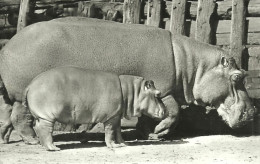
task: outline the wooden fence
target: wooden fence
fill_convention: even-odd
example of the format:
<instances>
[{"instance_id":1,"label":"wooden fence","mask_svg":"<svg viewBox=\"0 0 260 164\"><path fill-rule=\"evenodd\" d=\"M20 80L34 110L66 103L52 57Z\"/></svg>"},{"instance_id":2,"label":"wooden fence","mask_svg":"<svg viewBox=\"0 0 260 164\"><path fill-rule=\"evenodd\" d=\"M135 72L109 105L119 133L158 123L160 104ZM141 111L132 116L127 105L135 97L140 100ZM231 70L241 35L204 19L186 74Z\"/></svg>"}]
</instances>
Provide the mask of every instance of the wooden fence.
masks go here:
<instances>
[{"instance_id":1,"label":"wooden fence","mask_svg":"<svg viewBox=\"0 0 260 164\"><path fill-rule=\"evenodd\" d=\"M260 5L260 0L90 0L86 1L74 0L1 0L0 5L0 39L9 39L18 31L27 25L35 22L52 19L57 17L68 16L82 16L115 21L126 23L132 23L145 24L169 30L173 33L177 33L191 37L197 40L219 46L229 51L230 55L234 56L241 67L247 70L260 70ZM260 98L260 79L258 83L250 84L248 88L253 90L258 89L259 96L253 95ZM260 78L257 73L251 73L255 78ZM18 12L20 9L20 15L18 21Z\"/></svg>"}]
</instances>

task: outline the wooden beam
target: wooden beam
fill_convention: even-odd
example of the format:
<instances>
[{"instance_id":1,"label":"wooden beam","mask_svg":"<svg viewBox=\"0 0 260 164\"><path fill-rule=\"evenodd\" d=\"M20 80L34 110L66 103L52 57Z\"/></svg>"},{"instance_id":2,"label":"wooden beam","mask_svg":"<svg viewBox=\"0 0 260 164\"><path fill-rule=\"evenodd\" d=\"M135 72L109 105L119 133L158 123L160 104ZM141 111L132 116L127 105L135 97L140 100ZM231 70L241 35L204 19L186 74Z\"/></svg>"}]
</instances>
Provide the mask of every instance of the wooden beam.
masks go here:
<instances>
[{"instance_id":1,"label":"wooden beam","mask_svg":"<svg viewBox=\"0 0 260 164\"><path fill-rule=\"evenodd\" d=\"M143 0L124 0L123 15L123 23L128 23L139 24L141 19L141 8Z\"/></svg>"},{"instance_id":2,"label":"wooden beam","mask_svg":"<svg viewBox=\"0 0 260 164\"><path fill-rule=\"evenodd\" d=\"M170 29L171 32L173 33L182 34L180 35L185 35L185 26L186 14L185 16L186 10L187 0L174 0L172 1L171 12Z\"/></svg>"},{"instance_id":3,"label":"wooden beam","mask_svg":"<svg viewBox=\"0 0 260 164\"><path fill-rule=\"evenodd\" d=\"M245 30L246 18L246 0L233 0L232 3L232 14L231 27L230 46L230 55L234 57L239 67L243 66L242 65L241 61L244 49L244 45L246 44Z\"/></svg>"},{"instance_id":4,"label":"wooden beam","mask_svg":"<svg viewBox=\"0 0 260 164\"><path fill-rule=\"evenodd\" d=\"M199 41L211 44L216 44L216 29L213 29L215 22L217 18L216 9L216 0L199 0L198 3L197 13L196 26L195 39Z\"/></svg>"},{"instance_id":5,"label":"wooden beam","mask_svg":"<svg viewBox=\"0 0 260 164\"><path fill-rule=\"evenodd\" d=\"M152 2L149 0L147 5L148 7L147 12L149 12L147 15L147 24L151 26L160 27L161 27L162 18L161 13L162 15L162 8L161 6L162 0L153 0ZM150 16L150 10L151 12L151 18Z\"/></svg>"},{"instance_id":6,"label":"wooden beam","mask_svg":"<svg viewBox=\"0 0 260 164\"><path fill-rule=\"evenodd\" d=\"M21 0L18 20L17 27L17 32L18 32L28 25L29 25L29 21L28 17L34 13L34 9L36 1L34 0Z\"/></svg>"}]
</instances>

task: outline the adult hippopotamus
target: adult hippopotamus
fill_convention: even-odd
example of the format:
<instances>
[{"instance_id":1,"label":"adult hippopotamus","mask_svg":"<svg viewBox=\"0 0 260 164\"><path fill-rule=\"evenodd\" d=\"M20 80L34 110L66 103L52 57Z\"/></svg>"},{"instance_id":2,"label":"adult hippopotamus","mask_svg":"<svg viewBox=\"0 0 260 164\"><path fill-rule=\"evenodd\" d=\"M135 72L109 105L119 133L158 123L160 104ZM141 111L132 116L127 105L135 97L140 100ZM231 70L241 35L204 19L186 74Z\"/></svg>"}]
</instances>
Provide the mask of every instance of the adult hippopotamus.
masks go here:
<instances>
[{"instance_id":1,"label":"adult hippopotamus","mask_svg":"<svg viewBox=\"0 0 260 164\"><path fill-rule=\"evenodd\" d=\"M75 17L71 18L62 18L46 22L36 23L25 28L13 37L2 50L0 56L0 73L8 93L11 102L16 102L17 105L13 107L12 118L13 125L17 131L27 136L33 135L33 131L28 127L26 123L17 123L18 118L23 118L21 113L17 116L18 111L22 96L23 91L32 79L40 73L54 67L68 65L75 65L87 69L103 70L120 74L127 74L139 76L149 79L153 79L156 85L161 92L161 97L164 104L167 108L168 116L157 125L154 132L159 136L163 136L169 132L169 128L175 126L178 119L179 109L180 105L194 103L204 106L208 105L214 106L222 117L231 128L237 128L253 118L254 110L243 83L244 72L238 69L232 58L228 58L226 54L222 49L206 44L202 43L186 37L172 34L169 31L143 25L131 24L124 24L88 18L82 18ZM7 131L11 124L7 121L1 131L3 137ZM144 122L141 127L146 127Z\"/></svg>"},{"instance_id":2,"label":"adult hippopotamus","mask_svg":"<svg viewBox=\"0 0 260 164\"><path fill-rule=\"evenodd\" d=\"M105 131L105 142L108 147L112 147L125 146L124 141L121 135L121 118L124 117L128 118L135 117L140 117L142 114L159 119L164 118L164 106L158 98L160 94L160 91L155 89L153 81L146 81L141 77L126 75L122 75L118 76L117 74L100 71L89 70L85 70L81 68L73 67L59 67L45 72L37 76L29 85L25 90L23 101L24 105L29 108L31 112L36 119L35 131L39 137L41 144L51 151L59 150L61 149L53 145L52 135L54 123L56 121L67 124L73 124L96 123L100 122L104 123Z\"/></svg>"}]
</instances>

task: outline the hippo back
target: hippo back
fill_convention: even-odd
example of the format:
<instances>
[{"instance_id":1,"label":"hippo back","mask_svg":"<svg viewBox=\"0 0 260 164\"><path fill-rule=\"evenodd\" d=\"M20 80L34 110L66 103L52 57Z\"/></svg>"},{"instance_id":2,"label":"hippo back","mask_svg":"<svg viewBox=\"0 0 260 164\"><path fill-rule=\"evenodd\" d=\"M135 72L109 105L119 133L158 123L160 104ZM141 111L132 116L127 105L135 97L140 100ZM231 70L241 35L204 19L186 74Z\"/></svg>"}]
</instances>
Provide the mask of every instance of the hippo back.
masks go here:
<instances>
[{"instance_id":1,"label":"hippo back","mask_svg":"<svg viewBox=\"0 0 260 164\"><path fill-rule=\"evenodd\" d=\"M162 96L171 89L174 78L174 67L175 69L173 54L172 50L171 35L168 31L152 27L141 25L131 25L86 18L64 18L45 22L37 23L27 27L11 39L1 52L0 59L0 73L7 89L10 99L20 101L22 92L32 79L40 73L49 69L59 66L71 65L89 69L101 70L114 72L120 74L127 74L141 76L148 79L153 79L159 90L162 90Z\"/></svg>"}]
</instances>

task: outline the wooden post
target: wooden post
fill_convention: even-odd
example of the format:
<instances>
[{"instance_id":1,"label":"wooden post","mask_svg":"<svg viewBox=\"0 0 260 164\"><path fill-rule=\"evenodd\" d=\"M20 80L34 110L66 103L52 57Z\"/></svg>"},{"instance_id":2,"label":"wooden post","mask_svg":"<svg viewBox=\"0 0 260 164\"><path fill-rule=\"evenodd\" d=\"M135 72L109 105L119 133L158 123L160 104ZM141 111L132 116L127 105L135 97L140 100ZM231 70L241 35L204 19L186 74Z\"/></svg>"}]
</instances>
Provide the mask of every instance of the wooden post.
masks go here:
<instances>
[{"instance_id":1,"label":"wooden post","mask_svg":"<svg viewBox=\"0 0 260 164\"><path fill-rule=\"evenodd\" d=\"M124 0L123 15L123 23L129 23L138 24L140 23L141 15L140 17L141 13L141 8L143 0Z\"/></svg>"},{"instance_id":2,"label":"wooden post","mask_svg":"<svg viewBox=\"0 0 260 164\"><path fill-rule=\"evenodd\" d=\"M186 19L185 15L186 11L187 0L172 0L171 21L170 24L170 30L173 34L174 33L185 35L185 23Z\"/></svg>"},{"instance_id":3,"label":"wooden post","mask_svg":"<svg viewBox=\"0 0 260 164\"><path fill-rule=\"evenodd\" d=\"M230 55L234 57L238 66L241 67L241 63L242 55L244 50L244 46L242 46L246 44L245 32L246 14L245 0L232 0L232 14L231 27L230 46Z\"/></svg>"},{"instance_id":4,"label":"wooden post","mask_svg":"<svg viewBox=\"0 0 260 164\"><path fill-rule=\"evenodd\" d=\"M153 0L148 0L147 3L147 18L146 22L147 20L146 24L149 25L150 23L150 22L151 16L150 18L151 14L151 10L152 6L151 7L152 3L151 1Z\"/></svg>"},{"instance_id":5,"label":"wooden post","mask_svg":"<svg viewBox=\"0 0 260 164\"><path fill-rule=\"evenodd\" d=\"M199 0L198 3L197 13L196 26L195 39L199 41L211 44L217 42L212 38L216 38L215 33L215 32L212 28L214 24L214 21L217 21L217 17L213 17L216 15L216 0Z\"/></svg>"},{"instance_id":6,"label":"wooden post","mask_svg":"<svg viewBox=\"0 0 260 164\"><path fill-rule=\"evenodd\" d=\"M29 21L30 15L34 13L34 9L36 1L37 0L21 0L20 7L19 15L18 19L17 28L17 32L18 32L28 25L29 25Z\"/></svg>"},{"instance_id":7,"label":"wooden post","mask_svg":"<svg viewBox=\"0 0 260 164\"><path fill-rule=\"evenodd\" d=\"M160 27L162 19L161 17L162 9L161 5L162 1L163 0L154 0L151 2L152 1L148 1L147 22L147 24L152 26L159 27ZM150 15L150 7L151 9L151 18ZM152 7L151 5L152 2Z\"/></svg>"}]
</instances>

